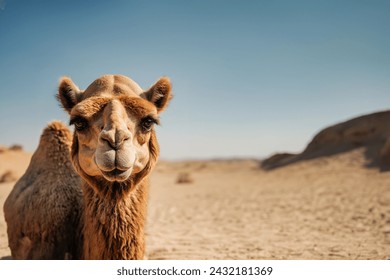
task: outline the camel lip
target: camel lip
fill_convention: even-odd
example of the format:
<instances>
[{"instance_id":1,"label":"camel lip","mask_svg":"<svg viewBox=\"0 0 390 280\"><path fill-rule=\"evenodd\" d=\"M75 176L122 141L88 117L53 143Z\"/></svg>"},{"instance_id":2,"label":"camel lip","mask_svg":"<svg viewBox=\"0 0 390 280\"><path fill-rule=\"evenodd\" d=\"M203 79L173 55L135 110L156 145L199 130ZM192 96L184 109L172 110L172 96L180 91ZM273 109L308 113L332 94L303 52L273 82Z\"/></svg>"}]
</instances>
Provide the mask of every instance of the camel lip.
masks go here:
<instances>
[{"instance_id":1,"label":"camel lip","mask_svg":"<svg viewBox=\"0 0 390 280\"><path fill-rule=\"evenodd\" d=\"M102 173L105 178L111 181L123 181L127 179L129 177L128 172L130 169L125 170L121 170L121 169L116 168L110 171L105 171L101 170Z\"/></svg>"},{"instance_id":2,"label":"camel lip","mask_svg":"<svg viewBox=\"0 0 390 280\"><path fill-rule=\"evenodd\" d=\"M114 170L107 172L113 175L120 175L122 173L128 171L126 170L121 170L117 168L114 169Z\"/></svg>"}]
</instances>

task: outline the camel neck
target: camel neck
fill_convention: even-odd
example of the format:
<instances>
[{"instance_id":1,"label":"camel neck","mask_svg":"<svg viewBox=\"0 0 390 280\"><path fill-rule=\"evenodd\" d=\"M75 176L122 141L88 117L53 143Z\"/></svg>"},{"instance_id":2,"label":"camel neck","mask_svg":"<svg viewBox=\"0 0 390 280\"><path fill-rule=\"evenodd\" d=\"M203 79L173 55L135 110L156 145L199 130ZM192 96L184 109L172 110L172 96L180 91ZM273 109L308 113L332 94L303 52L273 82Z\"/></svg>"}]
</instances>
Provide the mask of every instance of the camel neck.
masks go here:
<instances>
[{"instance_id":1,"label":"camel neck","mask_svg":"<svg viewBox=\"0 0 390 280\"><path fill-rule=\"evenodd\" d=\"M129 193L123 196L113 196L107 195L102 197L97 193L84 180L83 185L84 207L85 207L84 216L83 236L84 240L83 251L83 259L110 259L114 260L123 259L143 259L144 255L144 227L145 223L148 185L148 181L146 177ZM114 188L114 186L108 186Z\"/></svg>"}]
</instances>

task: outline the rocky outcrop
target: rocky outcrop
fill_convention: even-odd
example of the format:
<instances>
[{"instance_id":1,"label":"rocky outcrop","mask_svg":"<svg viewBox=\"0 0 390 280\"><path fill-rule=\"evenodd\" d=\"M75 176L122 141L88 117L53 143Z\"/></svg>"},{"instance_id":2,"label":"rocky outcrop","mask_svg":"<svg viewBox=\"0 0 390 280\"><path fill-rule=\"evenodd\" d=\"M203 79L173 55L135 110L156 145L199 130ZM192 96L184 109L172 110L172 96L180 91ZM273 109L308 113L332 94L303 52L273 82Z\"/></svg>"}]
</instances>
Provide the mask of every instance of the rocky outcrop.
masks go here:
<instances>
[{"instance_id":1,"label":"rocky outcrop","mask_svg":"<svg viewBox=\"0 0 390 280\"><path fill-rule=\"evenodd\" d=\"M262 162L262 167L267 170L283 166L302 160L312 159L318 157L328 156L339 153L348 151L360 147L366 147L369 152L370 161L374 164L378 165L385 169L390 165L390 111L384 111L358 117L323 129L315 136L302 153L298 154L276 154L267 159Z\"/></svg>"}]
</instances>

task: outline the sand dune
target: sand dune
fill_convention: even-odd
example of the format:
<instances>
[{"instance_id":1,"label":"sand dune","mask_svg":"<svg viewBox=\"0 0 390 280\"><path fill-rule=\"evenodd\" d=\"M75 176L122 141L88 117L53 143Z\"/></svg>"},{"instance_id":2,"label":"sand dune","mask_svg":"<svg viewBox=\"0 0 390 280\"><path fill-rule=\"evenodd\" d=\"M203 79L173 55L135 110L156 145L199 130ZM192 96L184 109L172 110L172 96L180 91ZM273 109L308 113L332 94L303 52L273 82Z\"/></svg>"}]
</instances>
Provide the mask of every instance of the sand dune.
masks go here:
<instances>
[{"instance_id":1,"label":"sand dune","mask_svg":"<svg viewBox=\"0 0 390 280\"><path fill-rule=\"evenodd\" d=\"M263 169L260 162L255 160L241 160L160 162L153 174L150 195L147 228L147 254L149 259L390 259L390 172L386 172L380 162L387 141L386 126L378 126L390 117L390 113L355 120L331 127L319 133L300 158L287 162L282 160L296 155L281 155L274 157L273 168ZM31 155L23 152L10 152L0 153L0 175L8 169L12 169L18 174L22 174L27 165ZM0 218L0 259L11 256L7 245L6 228L2 212ZM1 183L0 188L0 206L4 201L14 183ZM333 146L330 135L335 131L340 136ZM178 176L189 178L182 183L177 182ZM347 139L356 139L351 142Z\"/></svg>"}]
</instances>

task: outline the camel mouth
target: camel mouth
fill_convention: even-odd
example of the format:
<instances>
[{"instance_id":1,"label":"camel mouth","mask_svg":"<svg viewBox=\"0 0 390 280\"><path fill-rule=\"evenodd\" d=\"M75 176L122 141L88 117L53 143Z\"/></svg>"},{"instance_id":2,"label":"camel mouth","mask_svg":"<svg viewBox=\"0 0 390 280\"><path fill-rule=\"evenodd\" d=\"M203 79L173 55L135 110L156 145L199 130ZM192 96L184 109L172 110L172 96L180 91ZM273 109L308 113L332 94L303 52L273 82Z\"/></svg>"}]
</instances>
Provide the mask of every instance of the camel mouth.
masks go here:
<instances>
[{"instance_id":1,"label":"camel mouth","mask_svg":"<svg viewBox=\"0 0 390 280\"><path fill-rule=\"evenodd\" d=\"M131 173L132 168L126 169L128 170L123 170L116 168L110 171L105 171L101 170L102 173L105 178L109 181L113 181L120 182L124 181L128 179Z\"/></svg>"}]
</instances>

